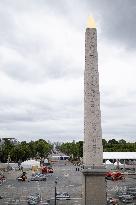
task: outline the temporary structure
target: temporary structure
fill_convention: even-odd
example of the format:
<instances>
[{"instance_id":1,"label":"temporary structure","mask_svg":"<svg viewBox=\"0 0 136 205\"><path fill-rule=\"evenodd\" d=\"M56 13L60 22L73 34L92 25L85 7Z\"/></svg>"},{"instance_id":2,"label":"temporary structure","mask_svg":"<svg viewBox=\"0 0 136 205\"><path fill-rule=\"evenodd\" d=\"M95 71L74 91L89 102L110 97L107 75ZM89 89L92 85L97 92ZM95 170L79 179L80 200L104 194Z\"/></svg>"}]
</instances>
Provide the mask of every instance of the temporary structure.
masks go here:
<instances>
[{"instance_id":1,"label":"temporary structure","mask_svg":"<svg viewBox=\"0 0 136 205\"><path fill-rule=\"evenodd\" d=\"M23 162L22 161L21 166L25 169L32 169L33 165L34 166L40 167L40 162L39 162L35 160L27 160Z\"/></svg>"},{"instance_id":2,"label":"temporary structure","mask_svg":"<svg viewBox=\"0 0 136 205\"><path fill-rule=\"evenodd\" d=\"M122 168L124 167L123 163L122 165L120 161L116 161L114 164L114 167L118 167L118 165L121 169Z\"/></svg>"},{"instance_id":3,"label":"temporary structure","mask_svg":"<svg viewBox=\"0 0 136 205\"><path fill-rule=\"evenodd\" d=\"M125 159L132 160L136 160L136 152L103 152L103 159L107 159L105 160L111 159L115 159L113 160L120 159Z\"/></svg>"},{"instance_id":4,"label":"temporary structure","mask_svg":"<svg viewBox=\"0 0 136 205\"><path fill-rule=\"evenodd\" d=\"M110 170L114 168L114 164L112 163L108 160L105 162L106 169Z\"/></svg>"},{"instance_id":5,"label":"temporary structure","mask_svg":"<svg viewBox=\"0 0 136 205\"><path fill-rule=\"evenodd\" d=\"M120 160L118 163L117 160L114 164L115 166L120 165L118 166L122 165L124 164L121 164Z\"/></svg>"},{"instance_id":6,"label":"temporary structure","mask_svg":"<svg viewBox=\"0 0 136 205\"><path fill-rule=\"evenodd\" d=\"M111 163L108 159L105 163L107 165L112 164L114 163Z\"/></svg>"}]
</instances>

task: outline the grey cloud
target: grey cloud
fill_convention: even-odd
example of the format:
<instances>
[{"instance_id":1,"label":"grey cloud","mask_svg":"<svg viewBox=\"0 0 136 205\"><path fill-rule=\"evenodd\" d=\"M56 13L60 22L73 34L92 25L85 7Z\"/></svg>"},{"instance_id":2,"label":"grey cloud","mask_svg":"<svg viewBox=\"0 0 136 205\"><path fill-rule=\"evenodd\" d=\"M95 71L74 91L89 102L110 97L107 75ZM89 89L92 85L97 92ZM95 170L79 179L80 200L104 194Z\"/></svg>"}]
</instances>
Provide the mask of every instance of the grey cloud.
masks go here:
<instances>
[{"instance_id":1,"label":"grey cloud","mask_svg":"<svg viewBox=\"0 0 136 205\"><path fill-rule=\"evenodd\" d=\"M107 40L114 41L118 43L118 44L122 44L127 48L131 49L136 48L136 40L135 42L136 30L135 22L136 14L136 1L134 0L117 0L111 1L107 0L99 1L101 0L96 0L94 4L94 6L96 10L96 18L98 13L98 19L100 15L101 21L101 28L103 37L106 38L107 36ZM91 5L90 1L87 1L87 5L91 10Z\"/></svg>"},{"instance_id":2,"label":"grey cloud","mask_svg":"<svg viewBox=\"0 0 136 205\"><path fill-rule=\"evenodd\" d=\"M114 41L119 44L124 46L129 49L135 49L136 47L136 40L135 42L136 30L135 22L136 16L136 1L134 0L110 0L112 1L106 0L94 0L96 1L90 0L80 1L76 0L71 2L66 0L65 1L61 1L55 3L54 1L50 1L49 0L48 5L51 9L55 4L54 8L58 8L56 10L67 18L67 20L72 21L73 25L78 29L83 29L86 22L86 19L88 15L92 14L98 23L98 30L100 25L101 28L101 32L102 38L106 38L110 41Z\"/></svg>"},{"instance_id":3,"label":"grey cloud","mask_svg":"<svg viewBox=\"0 0 136 205\"><path fill-rule=\"evenodd\" d=\"M5 130L6 126L8 131L9 130L13 129L16 134L16 129L17 131L19 126L20 128L20 132L23 132L24 127L30 126L30 128L33 132L35 124L37 126L40 133L39 132L39 136L41 132L40 132L39 128L45 130L44 125L47 133L49 128L49 134L55 134L55 128L56 130L56 134L58 133L57 132L63 135L65 131L66 132L71 133L73 132L74 135L74 129L78 126L76 122L82 118L83 112L82 114L83 111L79 102L77 104L77 99L69 101L69 103L65 103L61 101L59 103L59 99L53 100L53 101L45 98L43 99L36 99L32 98L32 102L30 99L22 98L19 99L15 97L16 98L10 97L3 97L3 99L0 103L0 129ZM50 128L50 126L54 126L54 128ZM66 126L68 130L66 131Z\"/></svg>"},{"instance_id":4,"label":"grey cloud","mask_svg":"<svg viewBox=\"0 0 136 205\"><path fill-rule=\"evenodd\" d=\"M88 15L92 14L98 23L98 29L101 28L101 32L102 38L107 38L108 41L114 41L119 44L124 46L129 49L135 49L136 47L136 40L135 42L136 30L135 22L136 16L136 1L134 0L110 0L112 1L106 0L98 0L92 1L94 0L76 1L72 2L65 0L67 1L60 1L60 4L55 4L55 7L57 7L57 10L62 13L60 14L65 14L67 19L71 20L75 27L79 29L84 28L85 22L86 24L86 19ZM50 1L50 7L52 7L52 1Z\"/></svg>"},{"instance_id":5,"label":"grey cloud","mask_svg":"<svg viewBox=\"0 0 136 205\"><path fill-rule=\"evenodd\" d=\"M47 0L46 5L44 1L30 1L29 3L26 1L13 1L17 3L10 4L9 0L4 2L6 3L0 2L1 6L1 14L0 23L1 27L0 40L2 46L1 51L2 52L3 47L9 49L15 53L14 56L15 59L10 62L10 60L2 65L1 63L1 68L7 75L16 80L34 82L32 83L41 82L48 78L60 78L66 76L66 77L81 76L82 74L76 70L79 65L73 65L71 61L65 59L63 53L58 51L54 51L54 47L51 46L50 41L53 39L49 39L45 31L45 34L38 30L36 36L31 29L27 27L28 31L26 30L25 25L26 24L24 16L28 16L32 14L34 9L35 13L33 14L38 18L40 11L44 12L44 6L51 6ZM55 2L52 4L54 5L53 10L57 11L55 6L56 6ZM37 26L38 22L35 22L35 29ZM20 56L21 60L18 59L18 56ZM22 21L17 20L22 18ZM24 2L27 2L27 7L26 5ZM69 64L69 67L66 65ZM70 71L73 70L73 73ZM43 19L39 19L39 21ZM51 58L50 60L47 58Z\"/></svg>"},{"instance_id":6,"label":"grey cloud","mask_svg":"<svg viewBox=\"0 0 136 205\"><path fill-rule=\"evenodd\" d=\"M101 27L100 37L117 43L132 49L136 47L135 35L136 37L135 20L135 13L136 3L132 0L111 0L81 1L77 0L73 1L65 0L55 1L57 0L30 0L29 2L26 0L15 1L5 0L0 2L0 44L4 47L15 51L14 59L10 60L5 56L6 60L0 67L1 71L10 77L13 81L18 82L18 88L13 88L16 90L8 97L1 94L0 109L0 136L4 135L8 136L25 137L29 135L35 138L43 136L52 136L52 139L65 140L64 136L68 139L72 138L77 139L82 138L83 132L83 107L82 92L79 98L71 97L71 93L67 93L68 97L63 99L63 92L60 100L57 96L53 98L50 93L38 95L32 95L30 91L28 92L27 87L24 89L27 94L21 97L16 95L23 90L19 88L25 83L32 86L35 90L38 83L39 91L44 88L42 83L52 79L76 79L83 76L83 69L84 53L74 49L83 39L83 43L80 48L84 45L84 33L86 20L88 15L92 14L98 23L98 28ZM127 136L130 137L135 135L135 127L131 125L130 121L135 121L134 113L132 107L134 108L134 102L129 102L125 99L115 99L115 95L108 95L113 91L109 91L107 95L106 90L102 96L102 119L103 133L108 136L117 135L121 137ZM62 38L57 37L55 31L60 30L64 37L67 32L63 27L58 27L51 35L51 39L46 33L48 29L42 30L42 28L48 26L43 21L41 25L41 30L35 30L46 12L53 15L54 19L64 20L65 24L69 23L69 29L72 30L72 37L75 34L78 39L76 43L76 37L71 45L71 51L65 54L63 49L67 49L67 45L56 45L64 48L60 50L54 50L55 46L52 41L54 38L61 42ZM25 27L27 18L23 17L30 17L34 26L34 31L29 28ZM76 57L79 63L72 64ZM27 97L30 93L31 99ZM42 12L43 16L39 17ZM37 22L33 21L38 18ZM71 92L71 90L66 92Z\"/></svg>"},{"instance_id":7,"label":"grey cloud","mask_svg":"<svg viewBox=\"0 0 136 205\"><path fill-rule=\"evenodd\" d=\"M121 139L125 139L127 141L132 141L130 142L134 141L135 143L135 137L136 139L135 132L135 127L129 125L128 128L125 124L121 126L117 125L112 125L111 127L109 126L104 126L103 124L103 134L104 132L103 137L104 135L107 139L116 138L117 140ZM112 131L110 130L114 130L114 132Z\"/></svg>"},{"instance_id":8,"label":"grey cloud","mask_svg":"<svg viewBox=\"0 0 136 205\"><path fill-rule=\"evenodd\" d=\"M107 101L109 100L105 101L107 100L103 101L103 107L109 107L113 109L118 109L116 108L120 109L125 107L126 108L131 107L131 106L135 107L135 103L130 101L130 100L125 99L127 98L124 98L120 99L114 99L111 101L112 100Z\"/></svg>"},{"instance_id":9,"label":"grey cloud","mask_svg":"<svg viewBox=\"0 0 136 205\"><path fill-rule=\"evenodd\" d=\"M11 33L11 30L13 33L15 26L15 18L18 17L14 15L20 12L22 13L36 11L40 10L43 12L45 7L48 7L49 12L54 15L54 19L58 14L63 18L68 21L72 21L72 23L76 28L76 23L80 27L77 28L81 30L81 25L82 26L85 25L87 16L90 14L92 14L100 24L102 32L104 38L108 37L108 40L114 40L130 48L135 48L136 44L135 42L136 30L135 22L136 12L136 4L135 0L110 0L112 1L106 0L102 0L104 1L99 0L93 1L94 0L78 1L76 0L71 2L67 0L63 1L62 0L58 1L51 0L46 2L42 0L38 1L24 1L15 1L12 5L9 0L7 1L1 2L2 10L8 8L6 12L1 16L2 24L5 28L5 32L7 31ZM5 16L3 20L3 15ZM12 37L15 35L11 35ZM15 31L16 33L16 28ZM15 10L15 14L14 13Z\"/></svg>"}]
</instances>

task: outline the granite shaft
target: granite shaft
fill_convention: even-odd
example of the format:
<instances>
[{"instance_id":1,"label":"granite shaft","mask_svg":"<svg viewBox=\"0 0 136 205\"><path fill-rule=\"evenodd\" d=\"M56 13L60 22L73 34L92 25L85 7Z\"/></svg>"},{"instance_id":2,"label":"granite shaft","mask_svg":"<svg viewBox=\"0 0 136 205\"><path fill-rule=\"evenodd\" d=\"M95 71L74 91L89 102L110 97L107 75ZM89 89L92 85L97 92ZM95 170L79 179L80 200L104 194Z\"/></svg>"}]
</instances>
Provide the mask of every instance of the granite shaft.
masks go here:
<instances>
[{"instance_id":1,"label":"granite shaft","mask_svg":"<svg viewBox=\"0 0 136 205\"><path fill-rule=\"evenodd\" d=\"M103 160L103 155L102 138L101 119L100 102L99 81L98 63L97 44L97 32L96 28L88 28L86 29L85 38L85 61L84 82L84 141L83 160L85 165L88 166L97 167L102 166Z\"/></svg>"}]
</instances>

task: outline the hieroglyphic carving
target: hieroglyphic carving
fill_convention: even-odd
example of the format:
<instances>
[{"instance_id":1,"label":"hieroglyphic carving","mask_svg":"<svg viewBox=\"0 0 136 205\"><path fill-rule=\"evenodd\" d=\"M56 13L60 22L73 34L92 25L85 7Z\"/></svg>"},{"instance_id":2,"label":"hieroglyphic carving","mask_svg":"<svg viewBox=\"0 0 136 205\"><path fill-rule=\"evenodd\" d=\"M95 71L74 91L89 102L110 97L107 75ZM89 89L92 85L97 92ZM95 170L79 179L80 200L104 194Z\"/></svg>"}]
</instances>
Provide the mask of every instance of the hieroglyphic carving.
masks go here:
<instances>
[{"instance_id":1,"label":"hieroglyphic carving","mask_svg":"<svg viewBox=\"0 0 136 205\"><path fill-rule=\"evenodd\" d=\"M84 83L84 161L85 165L96 166L101 166L102 164L103 157L102 156L103 152L102 143L101 118L100 105L99 80L98 66L97 47L97 35L95 27L94 29L87 28L86 30L85 43L85 62Z\"/></svg>"}]
</instances>

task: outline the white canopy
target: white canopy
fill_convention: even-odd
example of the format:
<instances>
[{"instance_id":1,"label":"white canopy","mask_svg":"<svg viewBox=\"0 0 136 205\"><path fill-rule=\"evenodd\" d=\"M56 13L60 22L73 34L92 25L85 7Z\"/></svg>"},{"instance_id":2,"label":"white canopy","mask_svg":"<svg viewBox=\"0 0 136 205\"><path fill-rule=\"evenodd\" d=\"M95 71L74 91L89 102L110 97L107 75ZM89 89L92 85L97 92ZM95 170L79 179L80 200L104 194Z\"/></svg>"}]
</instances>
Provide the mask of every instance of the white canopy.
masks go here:
<instances>
[{"instance_id":1,"label":"white canopy","mask_svg":"<svg viewBox=\"0 0 136 205\"><path fill-rule=\"evenodd\" d=\"M104 163L108 165L110 164L114 164L112 163L108 160Z\"/></svg>"},{"instance_id":2,"label":"white canopy","mask_svg":"<svg viewBox=\"0 0 136 205\"><path fill-rule=\"evenodd\" d=\"M115 165L123 165L121 163L116 161L114 164Z\"/></svg>"},{"instance_id":3,"label":"white canopy","mask_svg":"<svg viewBox=\"0 0 136 205\"><path fill-rule=\"evenodd\" d=\"M30 168L31 170L32 166L36 166L40 167L40 162L39 162L35 160L27 160L23 162L22 161L21 166L24 168Z\"/></svg>"},{"instance_id":4,"label":"white canopy","mask_svg":"<svg viewBox=\"0 0 136 205\"><path fill-rule=\"evenodd\" d=\"M44 159L44 163L48 163L48 159Z\"/></svg>"},{"instance_id":5,"label":"white canopy","mask_svg":"<svg viewBox=\"0 0 136 205\"><path fill-rule=\"evenodd\" d=\"M132 160L136 160L136 152L103 152L103 159L108 159L106 160L111 159L125 159Z\"/></svg>"}]
</instances>

